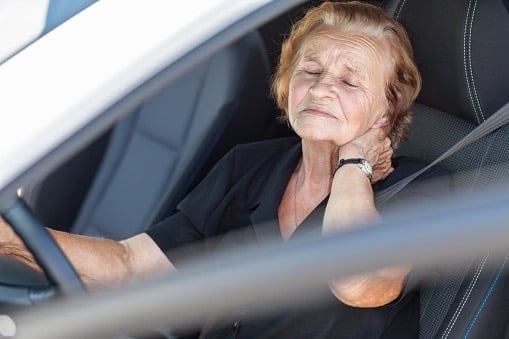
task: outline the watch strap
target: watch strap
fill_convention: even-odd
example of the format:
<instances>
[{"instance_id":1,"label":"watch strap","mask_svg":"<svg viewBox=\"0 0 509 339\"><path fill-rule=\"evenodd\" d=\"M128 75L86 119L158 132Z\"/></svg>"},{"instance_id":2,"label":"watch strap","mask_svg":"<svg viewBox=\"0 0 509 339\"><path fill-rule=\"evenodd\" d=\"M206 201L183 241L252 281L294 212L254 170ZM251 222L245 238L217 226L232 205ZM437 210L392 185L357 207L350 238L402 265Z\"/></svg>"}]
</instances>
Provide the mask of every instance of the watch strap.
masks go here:
<instances>
[{"instance_id":1,"label":"watch strap","mask_svg":"<svg viewBox=\"0 0 509 339\"><path fill-rule=\"evenodd\" d=\"M338 169L347 164L354 164L359 165L359 168L363 170L363 171L369 179L371 179L370 174L365 171L362 165L363 165L363 162L366 161L365 159L361 158L350 158L348 159L340 159L336 167L333 172L333 176L334 176Z\"/></svg>"}]
</instances>

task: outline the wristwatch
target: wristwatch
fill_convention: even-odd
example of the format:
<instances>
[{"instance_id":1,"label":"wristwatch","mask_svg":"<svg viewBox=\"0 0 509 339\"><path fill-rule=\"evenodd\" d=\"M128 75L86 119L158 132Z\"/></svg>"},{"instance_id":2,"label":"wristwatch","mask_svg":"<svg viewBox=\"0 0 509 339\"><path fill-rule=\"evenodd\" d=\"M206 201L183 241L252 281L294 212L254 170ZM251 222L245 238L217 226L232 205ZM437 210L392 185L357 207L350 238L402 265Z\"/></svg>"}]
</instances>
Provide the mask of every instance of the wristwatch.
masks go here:
<instances>
[{"instance_id":1,"label":"wristwatch","mask_svg":"<svg viewBox=\"0 0 509 339\"><path fill-rule=\"evenodd\" d=\"M371 180L372 174L372 168L368 161L362 158L351 158L349 159L341 159L335 169L333 175L334 175L339 168L346 164L355 164L364 172L367 177Z\"/></svg>"}]
</instances>

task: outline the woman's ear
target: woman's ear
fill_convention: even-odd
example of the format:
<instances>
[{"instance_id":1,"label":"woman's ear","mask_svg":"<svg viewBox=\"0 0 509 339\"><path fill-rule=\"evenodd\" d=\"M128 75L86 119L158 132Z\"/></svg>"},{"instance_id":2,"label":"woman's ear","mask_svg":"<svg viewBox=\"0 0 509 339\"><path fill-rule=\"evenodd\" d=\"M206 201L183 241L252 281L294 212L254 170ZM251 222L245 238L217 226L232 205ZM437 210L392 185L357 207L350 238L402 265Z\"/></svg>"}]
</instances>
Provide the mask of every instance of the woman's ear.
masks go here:
<instances>
[{"instance_id":1,"label":"woman's ear","mask_svg":"<svg viewBox=\"0 0 509 339\"><path fill-rule=\"evenodd\" d=\"M373 128L379 128L387 126L389 123L389 119L386 114L384 114L376 121L372 127Z\"/></svg>"}]
</instances>

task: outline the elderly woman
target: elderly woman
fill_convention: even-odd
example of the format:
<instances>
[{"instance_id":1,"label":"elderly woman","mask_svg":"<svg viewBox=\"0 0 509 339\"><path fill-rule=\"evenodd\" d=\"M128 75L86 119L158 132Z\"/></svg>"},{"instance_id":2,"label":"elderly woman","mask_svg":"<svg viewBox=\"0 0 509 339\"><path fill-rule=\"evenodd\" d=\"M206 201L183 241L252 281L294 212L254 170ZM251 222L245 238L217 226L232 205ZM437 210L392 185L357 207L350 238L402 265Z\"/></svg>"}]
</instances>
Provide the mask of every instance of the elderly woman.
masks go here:
<instances>
[{"instance_id":1,"label":"elderly woman","mask_svg":"<svg viewBox=\"0 0 509 339\"><path fill-rule=\"evenodd\" d=\"M173 249L195 242L206 243L201 248L205 253L240 237L231 236L233 230L243 232L242 239L256 239L259 223L274 220L272 231L287 242L299 234L321 227L310 221L318 215L322 222L321 231L325 233L338 232L379 216L374 200L373 184L400 170L391 166L392 147L403 137L409 120L408 109L420 89L420 76L412 60L411 46L405 31L379 7L358 2L338 3L327 2L310 10L295 26L282 48L279 67L273 82L274 93L286 120L300 138L283 138L235 147L222 159L200 185L181 202L175 214L146 232L120 242L50 231L88 285L112 284L152 272L176 269L184 259ZM241 328L230 326L215 333L214 326L204 329L202 335L214 334L221 338L229 330L257 337L381 337L411 337L417 334L418 298L405 285L409 267L392 267L349 278L330 282L331 304L315 312L297 311L267 321L247 323ZM7 225L0 226L1 252L19 258L33 266L37 265Z\"/></svg>"}]
</instances>

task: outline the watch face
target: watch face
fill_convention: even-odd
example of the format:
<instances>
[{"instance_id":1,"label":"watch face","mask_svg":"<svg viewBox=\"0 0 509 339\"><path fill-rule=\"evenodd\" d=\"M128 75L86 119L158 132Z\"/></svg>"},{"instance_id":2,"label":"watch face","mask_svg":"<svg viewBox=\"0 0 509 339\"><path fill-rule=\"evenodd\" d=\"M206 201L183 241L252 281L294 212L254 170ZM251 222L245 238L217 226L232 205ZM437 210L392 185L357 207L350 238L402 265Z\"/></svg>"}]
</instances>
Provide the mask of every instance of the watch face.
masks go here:
<instances>
[{"instance_id":1,"label":"watch face","mask_svg":"<svg viewBox=\"0 0 509 339\"><path fill-rule=\"evenodd\" d=\"M371 179L372 173L372 168L368 161L367 161L363 159L360 164L361 164L362 167L361 167L368 177Z\"/></svg>"},{"instance_id":2,"label":"watch face","mask_svg":"<svg viewBox=\"0 0 509 339\"><path fill-rule=\"evenodd\" d=\"M372 172L372 168L368 161L364 160L363 162L363 166L370 172Z\"/></svg>"}]
</instances>

